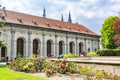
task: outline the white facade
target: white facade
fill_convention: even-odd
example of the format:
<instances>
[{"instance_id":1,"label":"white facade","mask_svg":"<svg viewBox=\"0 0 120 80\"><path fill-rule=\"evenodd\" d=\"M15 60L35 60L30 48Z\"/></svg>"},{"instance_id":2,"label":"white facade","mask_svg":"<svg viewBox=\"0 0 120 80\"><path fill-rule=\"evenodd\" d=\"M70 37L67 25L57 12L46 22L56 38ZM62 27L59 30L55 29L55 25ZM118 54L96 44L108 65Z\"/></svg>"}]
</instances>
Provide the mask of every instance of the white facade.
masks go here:
<instances>
[{"instance_id":1,"label":"white facade","mask_svg":"<svg viewBox=\"0 0 120 80\"><path fill-rule=\"evenodd\" d=\"M38 51L37 49L38 55L36 56L41 56L48 57L47 53L52 52L49 54L51 54L56 57L57 57L61 54L59 54L60 50L60 42L61 40L62 49L61 53L64 54L66 54L70 52L70 42L72 46L72 53L79 54L81 48L81 51L89 52L90 51L97 51L99 48L99 36L84 34L72 32L65 31L52 29L43 28L32 26L28 26L13 24L8 23L2 28L0 28L1 35L0 36L0 40L4 41L5 45L5 51L3 51L5 54L4 58L8 56L9 58L9 60L14 59L16 56L17 58L17 41L19 38L23 40L24 45L23 53L23 57L30 57L33 52L33 40L35 40L35 38L38 42ZM47 44L51 44L51 49L48 50L51 50L52 51L47 51L48 49ZM0 60L3 59L2 54L1 47L0 50ZM80 47L79 45L81 42L82 46Z\"/></svg>"}]
</instances>

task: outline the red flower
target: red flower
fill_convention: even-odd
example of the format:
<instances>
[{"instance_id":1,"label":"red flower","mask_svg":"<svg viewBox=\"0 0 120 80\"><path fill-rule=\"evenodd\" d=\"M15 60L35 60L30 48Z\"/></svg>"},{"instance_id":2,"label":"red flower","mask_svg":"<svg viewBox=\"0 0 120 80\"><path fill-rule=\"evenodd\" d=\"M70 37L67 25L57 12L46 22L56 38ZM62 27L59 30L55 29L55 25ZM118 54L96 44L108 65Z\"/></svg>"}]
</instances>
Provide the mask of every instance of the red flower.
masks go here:
<instances>
[{"instance_id":1,"label":"red flower","mask_svg":"<svg viewBox=\"0 0 120 80\"><path fill-rule=\"evenodd\" d=\"M60 67L61 69L65 69L67 67L63 64L61 64Z\"/></svg>"},{"instance_id":2,"label":"red flower","mask_svg":"<svg viewBox=\"0 0 120 80\"><path fill-rule=\"evenodd\" d=\"M100 70L103 72L105 72L105 70Z\"/></svg>"},{"instance_id":3,"label":"red flower","mask_svg":"<svg viewBox=\"0 0 120 80\"><path fill-rule=\"evenodd\" d=\"M39 62L40 60L40 58L36 58L35 61Z\"/></svg>"},{"instance_id":4,"label":"red flower","mask_svg":"<svg viewBox=\"0 0 120 80\"><path fill-rule=\"evenodd\" d=\"M60 61L63 63L64 63L68 62L65 60Z\"/></svg>"}]
</instances>

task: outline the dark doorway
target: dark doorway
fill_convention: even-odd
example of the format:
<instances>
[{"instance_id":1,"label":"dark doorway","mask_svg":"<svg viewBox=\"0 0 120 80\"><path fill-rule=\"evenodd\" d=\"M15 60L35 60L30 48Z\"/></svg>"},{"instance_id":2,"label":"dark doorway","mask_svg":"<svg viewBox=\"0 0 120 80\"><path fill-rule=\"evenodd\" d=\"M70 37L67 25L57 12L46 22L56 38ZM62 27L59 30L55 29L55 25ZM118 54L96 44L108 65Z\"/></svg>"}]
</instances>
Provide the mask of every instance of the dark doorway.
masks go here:
<instances>
[{"instance_id":1,"label":"dark doorway","mask_svg":"<svg viewBox=\"0 0 120 80\"><path fill-rule=\"evenodd\" d=\"M38 46L39 44L37 39L34 39L33 42L33 52L37 57L38 53Z\"/></svg>"},{"instance_id":2,"label":"dark doorway","mask_svg":"<svg viewBox=\"0 0 120 80\"><path fill-rule=\"evenodd\" d=\"M24 55L23 56L24 52L24 40L22 38L18 38L17 41L17 57L23 57Z\"/></svg>"},{"instance_id":3,"label":"dark doorway","mask_svg":"<svg viewBox=\"0 0 120 80\"><path fill-rule=\"evenodd\" d=\"M52 46L50 45L52 45L50 40L48 40L47 43L47 56L50 57L51 55L51 50Z\"/></svg>"},{"instance_id":4,"label":"dark doorway","mask_svg":"<svg viewBox=\"0 0 120 80\"><path fill-rule=\"evenodd\" d=\"M63 42L61 40L59 43L59 55L62 55L63 53Z\"/></svg>"},{"instance_id":5,"label":"dark doorway","mask_svg":"<svg viewBox=\"0 0 120 80\"><path fill-rule=\"evenodd\" d=\"M75 53L73 51L74 47L74 43L72 42L70 42L70 53Z\"/></svg>"},{"instance_id":6,"label":"dark doorway","mask_svg":"<svg viewBox=\"0 0 120 80\"><path fill-rule=\"evenodd\" d=\"M6 57L7 53L6 55L7 49L5 46L1 48L1 60L4 61L5 61Z\"/></svg>"},{"instance_id":7,"label":"dark doorway","mask_svg":"<svg viewBox=\"0 0 120 80\"><path fill-rule=\"evenodd\" d=\"M79 53L83 52L82 51L83 44L81 43L79 43Z\"/></svg>"}]
</instances>

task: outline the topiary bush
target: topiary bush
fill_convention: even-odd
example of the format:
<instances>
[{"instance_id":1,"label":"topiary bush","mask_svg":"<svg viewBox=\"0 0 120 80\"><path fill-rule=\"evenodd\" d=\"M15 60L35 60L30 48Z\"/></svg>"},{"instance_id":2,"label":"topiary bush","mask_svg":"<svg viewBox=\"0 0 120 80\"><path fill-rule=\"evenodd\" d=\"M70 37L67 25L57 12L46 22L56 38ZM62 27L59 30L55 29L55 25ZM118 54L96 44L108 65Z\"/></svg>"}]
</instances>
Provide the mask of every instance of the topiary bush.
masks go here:
<instances>
[{"instance_id":1,"label":"topiary bush","mask_svg":"<svg viewBox=\"0 0 120 80\"><path fill-rule=\"evenodd\" d=\"M89 52L87 56L93 57L94 56L100 56L94 52Z\"/></svg>"},{"instance_id":2,"label":"topiary bush","mask_svg":"<svg viewBox=\"0 0 120 80\"><path fill-rule=\"evenodd\" d=\"M120 49L107 49L103 50L98 50L97 53L99 56L120 56Z\"/></svg>"}]
</instances>

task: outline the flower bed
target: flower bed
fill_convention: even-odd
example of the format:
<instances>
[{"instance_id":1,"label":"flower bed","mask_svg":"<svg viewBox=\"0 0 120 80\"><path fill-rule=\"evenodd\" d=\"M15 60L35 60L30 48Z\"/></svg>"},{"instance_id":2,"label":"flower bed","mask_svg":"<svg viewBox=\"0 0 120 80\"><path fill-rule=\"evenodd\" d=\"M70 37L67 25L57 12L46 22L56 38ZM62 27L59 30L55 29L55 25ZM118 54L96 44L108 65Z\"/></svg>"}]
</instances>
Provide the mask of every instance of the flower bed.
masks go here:
<instances>
[{"instance_id":1,"label":"flower bed","mask_svg":"<svg viewBox=\"0 0 120 80\"><path fill-rule=\"evenodd\" d=\"M47 60L44 58L27 59L20 59L22 58L18 59L17 59L10 62L9 68L10 68L16 71L20 71L30 73L41 72L45 72L48 77L49 77L57 73L64 74L73 73L77 73L81 75L85 75L89 80L89 78L93 80L95 79L100 80L104 78L105 79L118 80L119 77L118 76L108 72L104 70L98 70L97 68L93 67L81 66L77 66L75 62L70 62L65 60L61 60L51 61Z\"/></svg>"}]
</instances>

